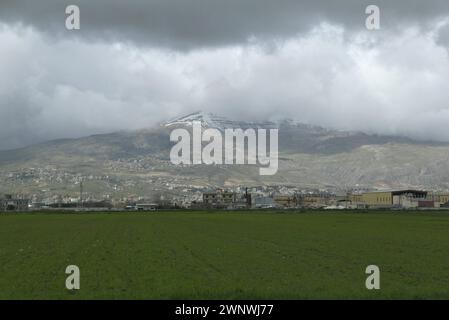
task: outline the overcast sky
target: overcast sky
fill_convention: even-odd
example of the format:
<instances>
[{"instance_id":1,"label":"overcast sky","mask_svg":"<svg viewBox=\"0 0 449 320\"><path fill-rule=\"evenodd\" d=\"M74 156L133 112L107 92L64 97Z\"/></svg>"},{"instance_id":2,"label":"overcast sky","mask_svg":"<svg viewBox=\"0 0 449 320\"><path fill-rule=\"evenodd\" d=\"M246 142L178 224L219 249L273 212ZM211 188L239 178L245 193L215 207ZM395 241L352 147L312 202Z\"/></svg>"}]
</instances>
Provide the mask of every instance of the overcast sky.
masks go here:
<instances>
[{"instance_id":1,"label":"overcast sky","mask_svg":"<svg viewBox=\"0 0 449 320\"><path fill-rule=\"evenodd\" d=\"M321 0L145 0L66 0L0 0L0 149L19 147L46 140L149 127L162 120L199 110L208 111L239 119L253 120L291 118L308 123L341 129L360 130L371 133L404 135L415 138L449 141L449 0L397 0L393 1ZM65 6L76 3L81 9L81 30L70 31L65 28ZM365 8L369 3L380 6L381 30L370 31L365 28Z\"/></svg>"}]
</instances>

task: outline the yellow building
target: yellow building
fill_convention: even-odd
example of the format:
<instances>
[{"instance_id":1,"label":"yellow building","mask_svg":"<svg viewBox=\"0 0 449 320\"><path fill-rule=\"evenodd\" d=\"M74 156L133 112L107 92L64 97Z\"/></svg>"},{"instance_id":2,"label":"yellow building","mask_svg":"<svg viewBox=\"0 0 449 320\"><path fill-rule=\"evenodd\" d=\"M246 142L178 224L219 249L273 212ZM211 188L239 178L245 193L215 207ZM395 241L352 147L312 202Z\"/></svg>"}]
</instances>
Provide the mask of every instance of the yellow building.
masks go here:
<instances>
[{"instance_id":1,"label":"yellow building","mask_svg":"<svg viewBox=\"0 0 449 320\"><path fill-rule=\"evenodd\" d=\"M361 202L356 203L362 204L367 207L379 208L398 207L410 207L419 205L419 201L423 201L427 199L427 192L419 190L396 190L392 191L376 191L363 193L361 196ZM356 199L360 201L360 197L357 195L355 195ZM413 201L414 205L411 205Z\"/></svg>"},{"instance_id":2,"label":"yellow building","mask_svg":"<svg viewBox=\"0 0 449 320\"><path fill-rule=\"evenodd\" d=\"M393 196L391 191L387 192L380 191L378 192L371 192L363 193L361 198L363 203L368 206L382 207L386 207L394 205L393 204Z\"/></svg>"},{"instance_id":3,"label":"yellow building","mask_svg":"<svg viewBox=\"0 0 449 320\"><path fill-rule=\"evenodd\" d=\"M298 196L298 202L300 205L307 206L322 206L329 205L333 198L335 201L335 197L329 194L325 193L309 193L307 194L302 194Z\"/></svg>"},{"instance_id":4,"label":"yellow building","mask_svg":"<svg viewBox=\"0 0 449 320\"><path fill-rule=\"evenodd\" d=\"M274 201L277 205L285 207L293 207L297 205L297 201L295 197L291 196L281 195L279 195L274 197Z\"/></svg>"},{"instance_id":5,"label":"yellow building","mask_svg":"<svg viewBox=\"0 0 449 320\"><path fill-rule=\"evenodd\" d=\"M434 197L434 199L435 201L441 203L439 204L444 204L449 202L449 194L436 194Z\"/></svg>"},{"instance_id":6,"label":"yellow building","mask_svg":"<svg viewBox=\"0 0 449 320\"><path fill-rule=\"evenodd\" d=\"M356 204L363 203L363 195L361 194L352 194L349 196L349 200L350 200L352 204Z\"/></svg>"}]
</instances>

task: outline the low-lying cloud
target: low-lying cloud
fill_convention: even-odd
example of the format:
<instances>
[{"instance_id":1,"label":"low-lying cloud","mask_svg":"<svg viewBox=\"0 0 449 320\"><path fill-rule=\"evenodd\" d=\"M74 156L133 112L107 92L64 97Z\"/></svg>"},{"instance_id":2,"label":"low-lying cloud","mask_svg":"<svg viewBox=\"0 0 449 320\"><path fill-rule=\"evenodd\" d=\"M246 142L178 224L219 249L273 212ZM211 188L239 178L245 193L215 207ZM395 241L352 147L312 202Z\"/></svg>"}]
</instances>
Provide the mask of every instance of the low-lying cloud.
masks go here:
<instances>
[{"instance_id":1,"label":"low-lying cloud","mask_svg":"<svg viewBox=\"0 0 449 320\"><path fill-rule=\"evenodd\" d=\"M62 36L54 34L44 21L4 18L0 28L0 149L14 148L50 139L83 136L89 134L150 127L162 120L201 109L238 119L254 120L292 118L308 123L346 130L359 130L371 133L405 135L413 138L449 141L449 69L448 40L449 20L441 12L423 11L427 19L413 22L414 14L407 8L409 22L398 28L370 32L339 23L346 16L337 14L334 19L312 19L306 28L289 28L289 32L274 28L274 35L263 31L263 27L249 22L245 30L255 29L253 36L247 37L249 31L228 39L211 29L215 42L203 36L195 40L181 33L179 38L158 32L160 39L170 40L170 44L160 46L161 41L126 41L119 31L115 40L103 38L99 35L101 28L92 30L90 36ZM444 8L446 1L436 1L434 6ZM324 16L328 15L328 8L322 10ZM191 45L182 45L182 40Z\"/></svg>"}]
</instances>

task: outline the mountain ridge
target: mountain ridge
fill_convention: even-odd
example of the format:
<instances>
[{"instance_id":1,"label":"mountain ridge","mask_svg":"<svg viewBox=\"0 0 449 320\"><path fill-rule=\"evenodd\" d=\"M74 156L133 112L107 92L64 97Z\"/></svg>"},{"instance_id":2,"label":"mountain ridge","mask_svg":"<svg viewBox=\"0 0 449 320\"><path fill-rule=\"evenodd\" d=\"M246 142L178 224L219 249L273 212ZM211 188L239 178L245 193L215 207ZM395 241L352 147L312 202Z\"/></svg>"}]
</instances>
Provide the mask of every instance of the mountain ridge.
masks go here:
<instances>
[{"instance_id":1,"label":"mountain ridge","mask_svg":"<svg viewBox=\"0 0 449 320\"><path fill-rule=\"evenodd\" d=\"M237 185L282 185L286 184L317 187L324 186L349 186L359 185L370 187L382 186L393 187L449 188L449 144L438 142L424 142L402 137L371 135L361 132L340 131L299 123L292 120L250 122L230 120L224 117L203 113L195 113L169 120L151 128L94 135L73 139L57 139L28 147L0 152L0 191L35 192L46 190L53 192L73 192L75 179L81 177L109 177L105 180L92 180L92 189L99 193L116 194L118 189L121 193L143 194L192 185L214 187ZM255 128L279 127L279 172L273 177L260 177L256 166L177 166L170 163L169 154L172 144L169 139L170 131L177 127L189 127L188 122L195 120L204 120L204 127L217 127L222 130L226 127L248 128L256 124Z\"/></svg>"}]
</instances>

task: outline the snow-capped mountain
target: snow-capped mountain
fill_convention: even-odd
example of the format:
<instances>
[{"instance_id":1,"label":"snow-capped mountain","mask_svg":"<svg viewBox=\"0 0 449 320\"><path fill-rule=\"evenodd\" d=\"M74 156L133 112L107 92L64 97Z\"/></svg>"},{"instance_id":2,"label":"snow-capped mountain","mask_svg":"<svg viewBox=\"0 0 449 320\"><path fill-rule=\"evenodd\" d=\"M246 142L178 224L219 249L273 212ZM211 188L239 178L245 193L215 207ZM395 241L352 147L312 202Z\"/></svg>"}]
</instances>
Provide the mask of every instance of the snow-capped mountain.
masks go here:
<instances>
[{"instance_id":1,"label":"snow-capped mountain","mask_svg":"<svg viewBox=\"0 0 449 320\"><path fill-rule=\"evenodd\" d=\"M208 128L215 128L221 130L228 128L240 128L244 129L251 128L255 129L260 128L265 128L265 129L278 127L278 123L268 121L256 122L251 122L236 120L232 120L222 116L211 113L200 111L183 116L178 117L162 123L162 126L167 128L176 127L190 127L195 120L201 122L203 127Z\"/></svg>"},{"instance_id":2,"label":"snow-capped mountain","mask_svg":"<svg viewBox=\"0 0 449 320\"><path fill-rule=\"evenodd\" d=\"M73 182L80 176L92 177L91 192L114 194L119 189L124 194L149 194L177 186L183 189L186 185L207 186L258 185L279 185L284 184L319 187L328 186L408 187L449 189L449 143L421 142L399 137L372 135L359 132L345 132L308 125L288 120L276 122L257 122L235 121L209 113L198 112L167 121L154 128L89 136L77 139L56 140L16 150L0 151L0 193L15 190L19 192L40 192L44 190L59 190L61 185L71 186L69 192L77 192L78 188ZM169 157L173 144L170 140L170 132L177 127L189 127L193 121L201 121L205 127L222 129L229 128L268 128L277 127L279 131L279 169L277 175L261 178L257 167L247 166L179 166L171 164Z\"/></svg>"}]
</instances>

